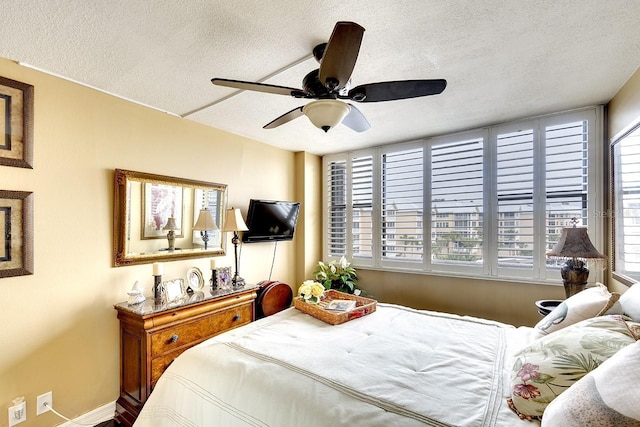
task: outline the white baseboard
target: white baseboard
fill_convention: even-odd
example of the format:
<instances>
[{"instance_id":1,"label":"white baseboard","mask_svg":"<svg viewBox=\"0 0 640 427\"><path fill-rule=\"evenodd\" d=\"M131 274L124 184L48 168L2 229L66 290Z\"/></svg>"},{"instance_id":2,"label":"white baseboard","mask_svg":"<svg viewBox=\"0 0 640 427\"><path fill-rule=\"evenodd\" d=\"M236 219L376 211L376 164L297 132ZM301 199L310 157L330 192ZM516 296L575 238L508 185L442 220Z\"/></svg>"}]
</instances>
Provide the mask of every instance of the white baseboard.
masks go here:
<instances>
[{"instance_id":1,"label":"white baseboard","mask_svg":"<svg viewBox=\"0 0 640 427\"><path fill-rule=\"evenodd\" d=\"M59 425L59 427L77 427L78 425L93 426L112 419L114 418L116 407L116 402L113 401L95 409L74 419L71 421Z\"/></svg>"}]
</instances>

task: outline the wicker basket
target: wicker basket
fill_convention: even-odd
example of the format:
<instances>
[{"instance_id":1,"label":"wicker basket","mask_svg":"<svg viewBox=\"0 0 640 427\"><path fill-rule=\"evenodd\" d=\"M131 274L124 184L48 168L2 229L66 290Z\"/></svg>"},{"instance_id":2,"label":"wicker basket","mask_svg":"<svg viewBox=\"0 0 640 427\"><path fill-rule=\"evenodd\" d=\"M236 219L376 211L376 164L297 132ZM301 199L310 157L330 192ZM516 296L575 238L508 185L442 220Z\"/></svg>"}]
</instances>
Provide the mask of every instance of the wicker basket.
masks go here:
<instances>
[{"instance_id":1,"label":"wicker basket","mask_svg":"<svg viewBox=\"0 0 640 427\"><path fill-rule=\"evenodd\" d=\"M334 325L344 323L350 320L364 316L375 311L377 301L375 300L341 292L334 290L328 290L324 292L324 297L319 304L310 304L306 302L301 298L297 297L293 300L295 308L321 320L329 324ZM352 300L356 300L356 307L350 311L344 312L338 312L331 310L326 310L322 307L327 305L330 301L335 299Z\"/></svg>"}]
</instances>

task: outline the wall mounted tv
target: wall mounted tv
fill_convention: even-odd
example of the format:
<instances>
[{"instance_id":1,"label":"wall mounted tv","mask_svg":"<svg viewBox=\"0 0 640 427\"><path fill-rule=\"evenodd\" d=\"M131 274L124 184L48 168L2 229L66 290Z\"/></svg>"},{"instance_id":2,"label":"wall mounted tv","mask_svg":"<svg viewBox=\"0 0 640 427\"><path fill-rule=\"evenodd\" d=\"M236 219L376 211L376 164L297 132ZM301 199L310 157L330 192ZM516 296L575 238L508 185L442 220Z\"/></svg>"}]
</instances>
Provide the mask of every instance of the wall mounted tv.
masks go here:
<instances>
[{"instance_id":1,"label":"wall mounted tv","mask_svg":"<svg viewBox=\"0 0 640 427\"><path fill-rule=\"evenodd\" d=\"M293 239L295 229L299 213L300 203L296 202L262 200L250 199L246 223L249 230L242 233L242 242L249 243L275 241L289 241Z\"/></svg>"}]
</instances>

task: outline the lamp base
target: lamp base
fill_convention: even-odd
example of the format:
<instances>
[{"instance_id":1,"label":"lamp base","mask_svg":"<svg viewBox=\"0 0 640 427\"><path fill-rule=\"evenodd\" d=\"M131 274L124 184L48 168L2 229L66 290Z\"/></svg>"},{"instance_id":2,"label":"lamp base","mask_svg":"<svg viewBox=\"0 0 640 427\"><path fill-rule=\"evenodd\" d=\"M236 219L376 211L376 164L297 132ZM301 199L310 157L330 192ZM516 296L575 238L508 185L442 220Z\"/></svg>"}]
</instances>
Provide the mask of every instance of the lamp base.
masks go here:
<instances>
[{"instance_id":1,"label":"lamp base","mask_svg":"<svg viewBox=\"0 0 640 427\"><path fill-rule=\"evenodd\" d=\"M561 268L561 273L565 290L566 298L567 298L585 289L589 275L589 271L584 262L576 259L570 259L565 262Z\"/></svg>"},{"instance_id":2,"label":"lamp base","mask_svg":"<svg viewBox=\"0 0 640 427\"><path fill-rule=\"evenodd\" d=\"M245 280L242 278L236 273L233 277L231 281L233 289L237 289L241 288L245 286Z\"/></svg>"}]
</instances>

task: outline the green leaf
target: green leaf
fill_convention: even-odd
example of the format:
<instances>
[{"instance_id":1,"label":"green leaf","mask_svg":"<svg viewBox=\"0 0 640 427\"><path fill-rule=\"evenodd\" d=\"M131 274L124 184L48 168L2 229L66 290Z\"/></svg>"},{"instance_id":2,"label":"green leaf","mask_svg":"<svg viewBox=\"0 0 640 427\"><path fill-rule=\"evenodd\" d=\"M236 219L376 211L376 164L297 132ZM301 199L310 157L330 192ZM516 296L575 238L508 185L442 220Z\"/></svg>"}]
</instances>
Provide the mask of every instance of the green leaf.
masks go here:
<instances>
[{"instance_id":1,"label":"green leaf","mask_svg":"<svg viewBox=\"0 0 640 427\"><path fill-rule=\"evenodd\" d=\"M530 381L540 384L544 384L548 383L552 381L556 378L550 375L542 373L539 373L539 374L538 378L533 379Z\"/></svg>"}]
</instances>

